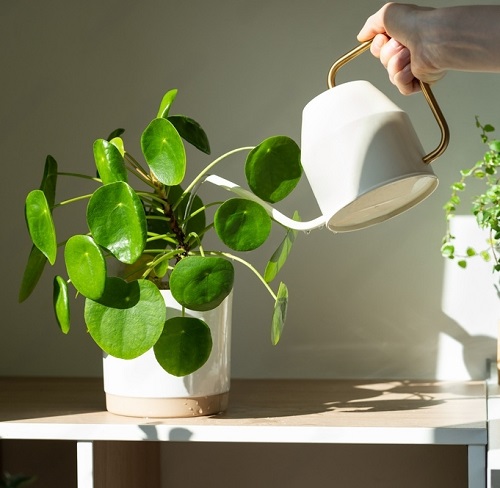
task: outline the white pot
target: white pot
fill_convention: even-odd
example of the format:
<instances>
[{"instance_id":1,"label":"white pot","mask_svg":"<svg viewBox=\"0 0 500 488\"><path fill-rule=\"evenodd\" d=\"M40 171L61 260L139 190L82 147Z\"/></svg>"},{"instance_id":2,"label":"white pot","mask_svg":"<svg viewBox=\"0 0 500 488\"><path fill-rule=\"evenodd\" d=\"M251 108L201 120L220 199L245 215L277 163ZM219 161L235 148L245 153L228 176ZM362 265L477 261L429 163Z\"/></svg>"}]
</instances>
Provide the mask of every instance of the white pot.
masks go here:
<instances>
[{"instance_id":1,"label":"white pot","mask_svg":"<svg viewBox=\"0 0 500 488\"><path fill-rule=\"evenodd\" d=\"M158 364L152 349L136 359L124 360L105 354L103 361L104 386L107 410L116 414L143 417L182 417L208 415L221 412L227 408L230 383L230 345L232 298L232 292L216 309L206 312L198 312L186 310L186 315L204 320L210 326L213 342L213 349L207 362L198 371L183 377L177 377L169 374ZM173 298L169 290L161 290L167 309L167 318L179 316L182 308Z\"/></svg>"}]
</instances>

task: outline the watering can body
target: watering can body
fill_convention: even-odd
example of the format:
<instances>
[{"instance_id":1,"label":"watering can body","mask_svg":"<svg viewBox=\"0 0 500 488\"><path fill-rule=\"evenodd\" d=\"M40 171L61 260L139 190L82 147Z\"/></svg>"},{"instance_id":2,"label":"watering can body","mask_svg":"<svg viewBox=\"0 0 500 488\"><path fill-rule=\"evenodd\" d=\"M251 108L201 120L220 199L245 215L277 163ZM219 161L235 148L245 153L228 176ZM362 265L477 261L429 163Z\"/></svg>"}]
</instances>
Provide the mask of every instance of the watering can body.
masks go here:
<instances>
[{"instance_id":1,"label":"watering can body","mask_svg":"<svg viewBox=\"0 0 500 488\"><path fill-rule=\"evenodd\" d=\"M329 90L319 95L306 105L303 112L302 129L302 165L328 228L336 233L362 229L389 219L409 209L429 196L438 185L438 181L429 163L442 154L448 145L449 133L447 124L430 88L426 83L420 82L422 92L441 130L441 139L436 149L426 154L407 114L370 83L362 80L335 85L336 72L344 65L369 48L371 40L359 45L337 60L331 68L328 77Z\"/></svg>"},{"instance_id":2,"label":"watering can body","mask_svg":"<svg viewBox=\"0 0 500 488\"><path fill-rule=\"evenodd\" d=\"M430 165L424 162L425 152L407 114L368 81L360 80L341 84L324 92L308 103L303 112L302 127L302 166L329 229L335 232L345 232L361 229L388 219L410 208L431 194L439 183Z\"/></svg>"}]
</instances>

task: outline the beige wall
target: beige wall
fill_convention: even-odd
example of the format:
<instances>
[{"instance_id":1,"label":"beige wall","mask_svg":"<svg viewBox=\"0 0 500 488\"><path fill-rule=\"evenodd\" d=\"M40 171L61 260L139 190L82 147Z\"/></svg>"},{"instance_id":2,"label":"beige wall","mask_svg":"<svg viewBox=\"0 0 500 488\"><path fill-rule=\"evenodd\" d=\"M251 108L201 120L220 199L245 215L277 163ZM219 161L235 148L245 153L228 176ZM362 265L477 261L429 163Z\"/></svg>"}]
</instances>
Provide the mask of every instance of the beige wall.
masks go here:
<instances>
[{"instance_id":1,"label":"beige wall","mask_svg":"<svg viewBox=\"0 0 500 488\"><path fill-rule=\"evenodd\" d=\"M332 62L356 44L355 35L366 17L381 4L366 0L354 2L346 0L163 1L91 0L84 2L56 0L33 1L19 0L2 4L0 133L2 138L1 223L0 252L5 279L1 299L0 374L101 375L100 354L88 338L78 316L69 337L59 334L50 309L51 283L47 276L41 288L23 305L17 305L17 292L29 247L23 216L24 195L39 184L45 155L50 152L66 170L78 170L92 162L91 147L93 140L120 126L127 128L130 146L136 153L139 134L156 111L159 100L165 91L176 86L180 91L175 109L199 120L210 135L214 157L236 146L254 144L272 134L286 134L300 140L301 108L325 88L326 74ZM442 206L448 195L448 188L461 167L478 159L481 148L473 117L478 113L485 122L498 123L498 75L451 73L434 90L450 125L452 137L449 149L434 166L442 184L430 199L414 210L380 226L353 234L335 235L323 230L300 236L283 276L291 293L289 317L282 343L275 349L268 343L271 301L248 270L239 267L235 301L233 340L233 373L240 377L346 377L350 376L417 377L483 376L485 358L494 355L498 305L487 269L480 279L466 273L447 272L439 251L444 228ZM388 84L383 68L367 54L344 69L338 82L363 77L372 81L409 112L425 146L432 150L439 134L422 96L403 98ZM297 208L304 219L318 216L306 182L283 209L290 214ZM243 182L239 162L227 163L223 176ZM69 228L77 225L64 209L60 214ZM457 291L443 302L450 278ZM486 294L487 307L480 307L481 293ZM206 161L196 156L189 164ZM448 1L436 0L434 5L447 5ZM77 186L66 195L78 194Z\"/></svg>"}]
</instances>

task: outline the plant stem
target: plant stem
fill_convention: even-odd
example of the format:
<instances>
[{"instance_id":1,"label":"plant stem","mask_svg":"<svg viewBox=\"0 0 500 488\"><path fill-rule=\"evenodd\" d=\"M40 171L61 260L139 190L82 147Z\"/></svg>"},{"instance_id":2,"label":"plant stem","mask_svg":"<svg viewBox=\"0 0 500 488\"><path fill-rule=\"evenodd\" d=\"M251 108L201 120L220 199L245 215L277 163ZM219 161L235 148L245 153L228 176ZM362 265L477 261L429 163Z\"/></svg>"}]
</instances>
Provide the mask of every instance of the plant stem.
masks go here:
<instances>
[{"instance_id":1,"label":"plant stem","mask_svg":"<svg viewBox=\"0 0 500 488\"><path fill-rule=\"evenodd\" d=\"M84 195L60 202L54 205L53 208L54 208L72 203L82 200L89 199L91 198L92 194L86 194L88 195Z\"/></svg>"},{"instance_id":2,"label":"plant stem","mask_svg":"<svg viewBox=\"0 0 500 488\"><path fill-rule=\"evenodd\" d=\"M254 146L250 146L246 147L243 147L232 150L222 155L204 168L192 182L188 186L183 193L177 202L172 206L174 211L180 203L187 195L208 172L216 165L228 157L236 153L246 151L250 151L254 149Z\"/></svg>"},{"instance_id":3,"label":"plant stem","mask_svg":"<svg viewBox=\"0 0 500 488\"><path fill-rule=\"evenodd\" d=\"M153 201L155 201L160 204L163 209L163 207L165 203L165 201L160 197L152 193L136 191L137 195L140 197L151 199Z\"/></svg>"},{"instance_id":4,"label":"plant stem","mask_svg":"<svg viewBox=\"0 0 500 488\"><path fill-rule=\"evenodd\" d=\"M248 268L255 274L265 287L271 295L276 302L277 298L275 293L256 268L249 263L243 259L239 257L226 252L209 251L204 254L215 256L221 256L238 262L244 265Z\"/></svg>"},{"instance_id":5,"label":"plant stem","mask_svg":"<svg viewBox=\"0 0 500 488\"><path fill-rule=\"evenodd\" d=\"M97 182L101 182L101 179L96 177L92 177L88 175L78 173L64 172L58 172L57 175L60 176L68 176L75 177L92 180Z\"/></svg>"},{"instance_id":6,"label":"plant stem","mask_svg":"<svg viewBox=\"0 0 500 488\"><path fill-rule=\"evenodd\" d=\"M125 151L124 159L134 168L136 172L142 176L146 181L150 181L147 170L143 168L140 164L130 153L126 152Z\"/></svg>"}]
</instances>

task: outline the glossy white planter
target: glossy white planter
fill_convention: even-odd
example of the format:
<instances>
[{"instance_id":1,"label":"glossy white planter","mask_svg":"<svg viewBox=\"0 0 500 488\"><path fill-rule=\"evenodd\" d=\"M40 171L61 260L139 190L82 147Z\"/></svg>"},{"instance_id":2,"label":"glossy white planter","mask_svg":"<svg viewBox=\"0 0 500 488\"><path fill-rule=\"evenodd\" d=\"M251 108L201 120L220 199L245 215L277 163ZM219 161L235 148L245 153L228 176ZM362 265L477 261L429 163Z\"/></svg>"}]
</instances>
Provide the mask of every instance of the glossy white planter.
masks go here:
<instances>
[{"instance_id":1,"label":"glossy white planter","mask_svg":"<svg viewBox=\"0 0 500 488\"><path fill-rule=\"evenodd\" d=\"M230 347L232 296L231 293L218 308L207 312L185 311L189 316L200 318L208 324L211 330L213 342L213 348L207 363L197 371L184 377L178 377L168 374L158 363L152 350L135 359L129 360L119 359L109 355L104 355L103 365L104 383L107 410L116 414L141 417L182 417L208 415L221 412L227 408L230 383ZM167 307L167 317L179 316L182 308L172 297L169 291L161 291Z\"/></svg>"}]
</instances>

